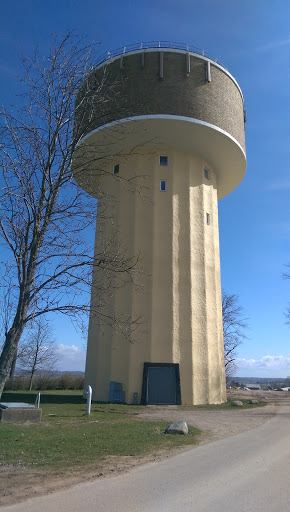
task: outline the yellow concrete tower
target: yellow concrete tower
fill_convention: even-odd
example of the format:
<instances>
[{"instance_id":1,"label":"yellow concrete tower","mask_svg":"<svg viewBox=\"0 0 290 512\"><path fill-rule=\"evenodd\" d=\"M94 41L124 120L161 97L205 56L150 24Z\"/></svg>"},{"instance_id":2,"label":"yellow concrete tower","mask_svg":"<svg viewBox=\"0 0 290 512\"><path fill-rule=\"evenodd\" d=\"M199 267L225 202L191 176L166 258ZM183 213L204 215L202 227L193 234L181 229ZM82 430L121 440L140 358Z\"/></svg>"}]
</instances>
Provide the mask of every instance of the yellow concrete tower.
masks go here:
<instances>
[{"instance_id":1,"label":"yellow concrete tower","mask_svg":"<svg viewBox=\"0 0 290 512\"><path fill-rule=\"evenodd\" d=\"M89 328L85 382L93 387L93 400L151 404L194 404L221 403L226 400L221 299L218 215L218 200L231 192L241 182L246 169L243 95L235 79L221 64L197 50L183 45L173 48L168 45L142 45L111 54L92 72L90 87L102 87L103 101L99 107L88 112L82 110L77 122L84 124L84 133L76 154L81 157L93 150L99 157L83 168L83 172L75 173L76 179L92 195L96 181L102 192L99 202L108 201L106 221L97 220L96 251L114 235L126 246L126 256L142 255L142 291L129 282L120 287L112 285L110 296L105 298L113 310L124 317L142 318L143 330L132 343L122 340L118 330L92 315ZM92 292L92 308L102 303L98 289ZM118 93L108 101L110 88L118 82ZM112 218L118 225L117 236L113 231ZM99 282L100 272L97 268L93 278ZM84 93L82 87L79 94L79 104Z\"/></svg>"}]
</instances>

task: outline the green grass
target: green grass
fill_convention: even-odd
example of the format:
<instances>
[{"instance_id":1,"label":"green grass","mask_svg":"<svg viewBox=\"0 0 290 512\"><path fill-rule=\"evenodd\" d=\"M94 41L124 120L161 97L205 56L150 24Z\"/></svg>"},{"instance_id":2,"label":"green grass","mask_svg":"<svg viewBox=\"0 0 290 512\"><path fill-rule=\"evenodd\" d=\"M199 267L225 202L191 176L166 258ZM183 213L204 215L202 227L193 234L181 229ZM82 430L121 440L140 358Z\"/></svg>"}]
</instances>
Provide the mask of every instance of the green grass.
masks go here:
<instances>
[{"instance_id":1,"label":"green grass","mask_svg":"<svg viewBox=\"0 0 290 512\"><path fill-rule=\"evenodd\" d=\"M196 444L200 430L190 427L188 436L172 436L162 434L169 422L159 421L144 421L138 419L137 414L143 406L129 406L121 404L105 404L93 403L90 416L85 416L86 404L82 397L81 392L71 391L48 391L41 393L42 423L35 425L24 425L0 424L0 464L9 464L42 468L61 471L85 467L112 455L119 456L142 456L162 450L167 450L177 447ZM35 403L36 392L8 392L2 394L2 401L9 401Z\"/></svg>"}]
</instances>

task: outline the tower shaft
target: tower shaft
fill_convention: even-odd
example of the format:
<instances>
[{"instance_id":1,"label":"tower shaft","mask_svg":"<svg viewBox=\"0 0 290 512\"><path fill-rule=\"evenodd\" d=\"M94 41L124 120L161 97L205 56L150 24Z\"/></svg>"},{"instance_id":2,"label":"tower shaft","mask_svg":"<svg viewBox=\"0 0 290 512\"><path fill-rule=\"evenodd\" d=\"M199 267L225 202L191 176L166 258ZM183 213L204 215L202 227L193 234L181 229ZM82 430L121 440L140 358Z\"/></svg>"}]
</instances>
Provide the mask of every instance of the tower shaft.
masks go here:
<instances>
[{"instance_id":1,"label":"tower shaft","mask_svg":"<svg viewBox=\"0 0 290 512\"><path fill-rule=\"evenodd\" d=\"M120 334L112 327L98 325L91 319L88 343L86 381L93 387L95 400L108 401L110 381L122 383L126 401L132 404L135 391L141 397L144 362L170 364L179 364L182 403L222 403L225 399L225 386L221 302L217 195L215 172L204 160L192 154L165 148L140 151L123 159L119 157L119 178L105 176L103 185L116 199L107 215L111 218L118 219L117 233L121 244L126 243L126 258L140 254L143 276L140 280L143 286L141 290L132 283L113 288L109 307L118 315L128 315L134 319L139 318L141 323L137 340L133 331L131 344L120 339ZM106 244L115 236L114 227L106 221L104 226L101 221L97 227L96 244ZM139 193L127 191L126 182L134 178L136 182L146 176L146 188ZM159 165L160 155L168 158L168 166ZM165 181L166 190L160 190L160 184ZM108 167L112 169L116 162L112 161Z\"/></svg>"}]
</instances>

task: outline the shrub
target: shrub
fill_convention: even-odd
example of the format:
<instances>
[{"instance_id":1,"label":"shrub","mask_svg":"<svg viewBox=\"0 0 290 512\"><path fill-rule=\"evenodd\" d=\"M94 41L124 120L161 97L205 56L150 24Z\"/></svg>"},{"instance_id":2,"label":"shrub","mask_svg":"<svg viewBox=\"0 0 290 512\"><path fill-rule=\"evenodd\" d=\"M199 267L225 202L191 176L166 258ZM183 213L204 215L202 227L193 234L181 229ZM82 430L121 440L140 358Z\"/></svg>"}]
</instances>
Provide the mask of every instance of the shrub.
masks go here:
<instances>
[{"instance_id":1,"label":"shrub","mask_svg":"<svg viewBox=\"0 0 290 512\"><path fill-rule=\"evenodd\" d=\"M48 373L42 373L35 376L33 382L32 389L37 391L50 390L82 390L84 386L84 375L75 375L71 373L66 372L58 375L52 375ZM7 391L25 391L29 389L29 376L25 374L21 375L18 375L13 378L7 379L4 390Z\"/></svg>"},{"instance_id":2,"label":"shrub","mask_svg":"<svg viewBox=\"0 0 290 512\"><path fill-rule=\"evenodd\" d=\"M84 383L84 377L82 376L76 375L69 373L62 373L58 378L58 384L56 389L69 390L78 390L83 389Z\"/></svg>"}]
</instances>

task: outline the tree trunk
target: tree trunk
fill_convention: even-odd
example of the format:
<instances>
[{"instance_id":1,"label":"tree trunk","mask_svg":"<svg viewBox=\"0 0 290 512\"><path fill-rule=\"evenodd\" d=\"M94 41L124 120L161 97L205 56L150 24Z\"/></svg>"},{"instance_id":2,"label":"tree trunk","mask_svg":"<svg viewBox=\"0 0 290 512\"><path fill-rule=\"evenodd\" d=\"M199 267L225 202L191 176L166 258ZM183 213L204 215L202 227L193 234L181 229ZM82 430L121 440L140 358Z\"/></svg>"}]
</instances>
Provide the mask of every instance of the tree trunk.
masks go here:
<instances>
[{"instance_id":1,"label":"tree trunk","mask_svg":"<svg viewBox=\"0 0 290 512\"><path fill-rule=\"evenodd\" d=\"M12 362L12 365L11 365L9 377L12 379L13 379L15 374L15 370L17 358L17 352L16 350L16 354Z\"/></svg>"},{"instance_id":2,"label":"tree trunk","mask_svg":"<svg viewBox=\"0 0 290 512\"><path fill-rule=\"evenodd\" d=\"M21 336L24 328L25 327L19 328L12 327L7 333L2 353L0 357L0 398L1 398L3 390L11 368L13 361L16 357L18 345Z\"/></svg>"},{"instance_id":3,"label":"tree trunk","mask_svg":"<svg viewBox=\"0 0 290 512\"><path fill-rule=\"evenodd\" d=\"M30 380L29 387L30 392L32 388L32 384L34 373L35 373L38 356L39 348L37 345L37 349L36 351L34 360L33 365L31 369Z\"/></svg>"},{"instance_id":4,"label":"tree trunk","mask_svg":"<svg viewBox=\"0 0 290 512\"><path fill-rule=\"evenodd\" d=\"M33 390L32 389L32 385L34 373L34 368L31 372L29 386L29 391Z\"/></svg>"}]
</instances>

